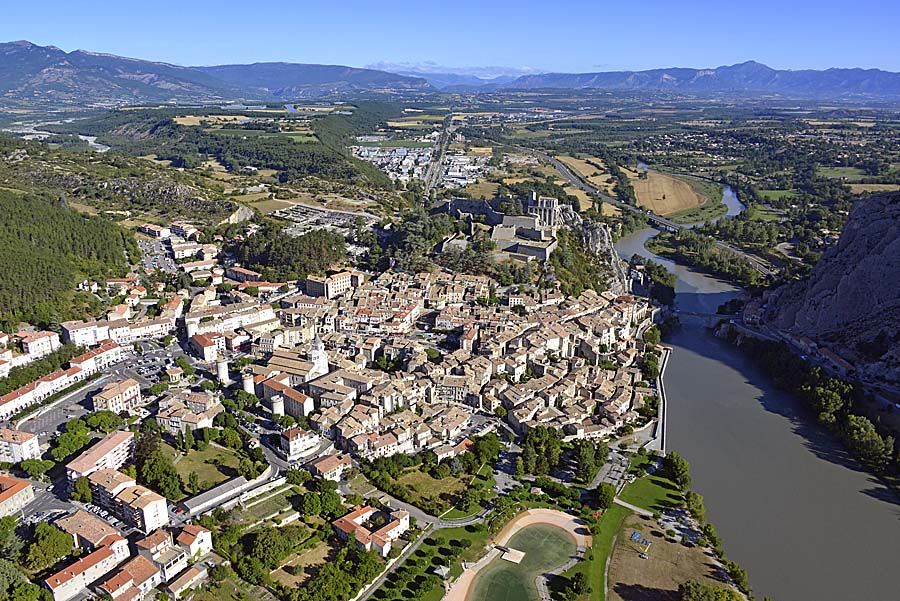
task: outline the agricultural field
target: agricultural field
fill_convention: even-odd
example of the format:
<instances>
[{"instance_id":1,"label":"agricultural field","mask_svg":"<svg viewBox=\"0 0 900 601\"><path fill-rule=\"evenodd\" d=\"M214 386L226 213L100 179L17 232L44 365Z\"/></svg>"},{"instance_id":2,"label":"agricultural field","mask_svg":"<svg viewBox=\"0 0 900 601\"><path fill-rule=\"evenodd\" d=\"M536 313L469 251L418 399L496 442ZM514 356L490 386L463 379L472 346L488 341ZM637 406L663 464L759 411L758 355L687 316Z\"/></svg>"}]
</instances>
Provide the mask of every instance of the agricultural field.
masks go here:
<instances>
[{"instance_id":1,"label":"agricultural field","mask_svg":"<svg viewBox=\"0 0 900 601\"><path fill-rule=\"evenodd\" d=\"M243 115L205 115L203 116L193 115L178 116L173 119L176 124L187 126L200 126L202 121L214 125L221 125L231 123L238 123L244 121L249 121L250 117Z\"/></svg>"},{"instance_id":2,"label":"agricultural field","mask_svg":"<svg viewBox=\"0 0 900 601\"><path fill-rule=\"evenodd\" d=\"M793 195L793 191L789 190L770 190L764 189L758 191L759 196L767 200L778 200L789 197Z\"/></svg>"},{"instance_id":3,"label":"agricultural field","mask_svg":"<svg viewBox=\"0 0 900 601\"><path fill-rule=\"evenodd\" d=\"M642 178L637 176L633 177L631 182L637 198L639 206L649 209L655 213L664 216L695 208L708 203L711 199L704 197L693 188L687 181L668 175L649 170L646 177Z\"/></svg>"},{"instance_id":4,"label":"agricultural field","mask_svg":"<svg viewBox=\"0 0 900 601\"><path fill-rule=\"evenodd\" d=\"M564 189L567 194L574 196L578 199L578 210L581 212L586 211L593 207L593 200L588 194L579 188L572 186L566 186Z\"/></svg>"},{"instance_id":5,"label":"agricultural field","mask_svg":"<svg viewBox=\"0 0 900 601\"><path fill-rule=\"evenodd\" d=\"M854 167L819 167L817 170L820 175L831 178L841 178L849 181L863 177L865 174L864 170Z\"/></svg>"},{"instance_id":6,"label":"agricultural field","mask_svg":"<svg viewBox=\"0 0 900 601\"><path fill-rule=\"evenodd\" d=\"M900 190L900 184L849 184L852 193L857 194L872 192L891 192Z\"/></svg>"},{"instance_id":7,"label":"agricultural field","mask_svg":"<svg viewBox=\"0 0 900 601\"><path fill-rule=\"evenodd\" d=\"M555 157L583 178L590 184L605 193L611 196L615 196L613 190L614 184L611 180L610 174L604 165L601 159L594 157L589 157L582 159L564 155L560 155Z\"/></svg>"}]
</instances>

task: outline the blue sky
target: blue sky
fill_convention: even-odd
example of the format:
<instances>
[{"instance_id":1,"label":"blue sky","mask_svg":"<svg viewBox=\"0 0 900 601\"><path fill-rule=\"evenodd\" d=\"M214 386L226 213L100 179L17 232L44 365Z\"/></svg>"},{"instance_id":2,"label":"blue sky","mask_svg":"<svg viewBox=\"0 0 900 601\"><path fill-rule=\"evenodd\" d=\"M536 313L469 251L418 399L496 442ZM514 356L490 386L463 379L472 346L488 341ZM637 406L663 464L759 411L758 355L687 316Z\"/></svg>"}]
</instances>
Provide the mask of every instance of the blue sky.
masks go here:
<instances>
[{"instance_id":1,"label":"blue sky","mask_svg":"<svg viewBox=\"0 0 900 601\"><path fill-rule=\"evenodd\" d=\"M79 48L188 65L278 60L363 66L375 63L436 63L442 65L524 67L544 71L594 71L678 66L710 67L753 59L777 68L875 67L900 72L900 45L897 41L900 3L893 0L777 0L689 0L512 2L507 0L395 1L218 0L144 1L43 0L5 3L0 21L0 41L26 39L42 45L53 44L67 51Z\"/></svg>"}]
</instances>

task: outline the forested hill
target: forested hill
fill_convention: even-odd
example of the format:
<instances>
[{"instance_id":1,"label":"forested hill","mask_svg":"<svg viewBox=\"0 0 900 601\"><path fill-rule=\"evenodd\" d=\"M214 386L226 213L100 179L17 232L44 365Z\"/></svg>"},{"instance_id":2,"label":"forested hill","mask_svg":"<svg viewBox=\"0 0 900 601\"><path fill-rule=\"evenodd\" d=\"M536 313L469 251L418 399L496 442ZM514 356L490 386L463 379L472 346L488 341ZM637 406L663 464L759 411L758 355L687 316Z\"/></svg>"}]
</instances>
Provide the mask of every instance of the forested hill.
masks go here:
<instances>
[{"instance_id":1,"label":"forested hill","mask_svg":"<svg viewBox=\"0 0 900 601\"><path fill-rule=\"evenodd\" d=\"M83 278L103 278L123 275L127 271L126 247L135 252L134 240L116 225L102 218L80 214L68 208L63 201L48 196L28 195L0 188L0 312L5 330L18 320L23 320L44 326L87 315L98 302L91 294L74 292L76 285Z\"/></svg>"},{"instance_id":2,"label":"forested hill","mask_svg":"<svg viewBox=\"0 0 900 601\"><path fill-rule=\"evenodd\" d=\"M392 185L388 177L372 165L353 157L345 147L356 135L373 131L381 124L401 113L397 106L373 102L360 102L347 114L333 114L314 120L311 125L316 134L313 140L298 142L288 136L271 135L250 135L261 133L250 123L244 128L212 129L197 125L182 125L177 122L178 116L188 114L203 116L215 112L211 109L140 109L111 111L75 121L47 126L49 130L62 134L81 134L98 136L98 141L111 146L114 153L123 153L135 156L154 155L158 158L171 161L174 167L197 168L208 157L212 157L231 171L236 172L245 166L277 170L282 183L309 177L387 188ZM269 114L244 111L250 117L271 118ZM233 135L245 131L247 135Z\"/></svg>"}]
</instances>

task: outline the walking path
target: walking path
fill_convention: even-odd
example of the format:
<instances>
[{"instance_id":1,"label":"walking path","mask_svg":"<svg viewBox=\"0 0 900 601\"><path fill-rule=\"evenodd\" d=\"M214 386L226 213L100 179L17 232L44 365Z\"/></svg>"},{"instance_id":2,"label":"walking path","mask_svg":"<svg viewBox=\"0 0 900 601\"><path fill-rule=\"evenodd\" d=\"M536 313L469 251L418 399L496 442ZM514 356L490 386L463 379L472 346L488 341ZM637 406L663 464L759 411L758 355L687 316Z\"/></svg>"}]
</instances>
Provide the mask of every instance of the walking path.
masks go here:
<instances>
[{"instance_id":1,"label":"walking path","mask_svg":"<svg viewBox=\"0 0 900 601\"><path fill-rule=\"evenodd\" d=\"M621 506L629 509L642 516L647 517L653 517L653 512L637 506L631 504L621 500L619 497L614 498L614 503Z\"/></svg>"}]
</instances>

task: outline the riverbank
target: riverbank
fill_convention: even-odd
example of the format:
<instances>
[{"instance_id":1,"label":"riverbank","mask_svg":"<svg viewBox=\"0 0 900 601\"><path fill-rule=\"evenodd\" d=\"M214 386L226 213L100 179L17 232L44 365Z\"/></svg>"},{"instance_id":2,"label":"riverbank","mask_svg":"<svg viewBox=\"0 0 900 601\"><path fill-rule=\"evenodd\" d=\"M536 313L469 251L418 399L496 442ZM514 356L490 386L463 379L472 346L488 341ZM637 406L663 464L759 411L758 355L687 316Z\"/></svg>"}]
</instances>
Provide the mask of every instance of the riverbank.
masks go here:
<instances>
[{"instance_id":1,"label":"riverbank","mask_svg":"<svg viewBox=\"0 0 900 601\"><path fill-rule=\"evenodd\" d=\"M665 373L667 447L680 453L690 462L694 488L704 496L709 521L715 524L728 555L748 571L756 597L810 601L896 598L898 579L894 576L896 559L900 554L900 509L890 490L863 469L814 419L799 399L780 390L740 350L701 327L686 323L665 340L673 349ZM659 232L644 230L622 238L616 248L624 259L635 253L661 264L676 276L676 307L684 311L714 313L719 305L739 295L740 289L648 251L643 244Z\"/></svg>"}]
</instances>

